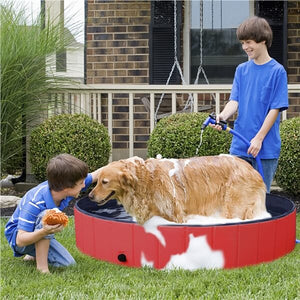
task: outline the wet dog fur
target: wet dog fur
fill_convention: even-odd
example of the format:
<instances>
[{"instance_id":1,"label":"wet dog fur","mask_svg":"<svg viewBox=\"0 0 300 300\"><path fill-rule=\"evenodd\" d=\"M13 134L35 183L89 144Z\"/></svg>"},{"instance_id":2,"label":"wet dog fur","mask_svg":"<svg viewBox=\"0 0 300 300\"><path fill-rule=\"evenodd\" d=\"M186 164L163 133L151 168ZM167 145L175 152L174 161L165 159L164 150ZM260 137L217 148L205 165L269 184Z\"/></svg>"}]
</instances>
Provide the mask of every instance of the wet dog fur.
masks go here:
<instances>
[{"instance_id":1,"label":"wet dog fur","mask_svg":"<svg viewBox=\"0 0 300 300\"><path fill-rule=\"evenodd\" d=\"M218 156L195 157L187 159L150 159L144 160L138 157L115 161L101 168L97 184L89 195L92 200L102 205L111 199L117 199L129 214L135 217L139 224L143 224L155 215L177 223L184 223L189 215L196 215L209 216L217 214L224 218L252 219L266 211L265 199L266 195L265 185L260 175L250 164L239 158L228 155L220 155Z\"/></svg>"}]
</instances>

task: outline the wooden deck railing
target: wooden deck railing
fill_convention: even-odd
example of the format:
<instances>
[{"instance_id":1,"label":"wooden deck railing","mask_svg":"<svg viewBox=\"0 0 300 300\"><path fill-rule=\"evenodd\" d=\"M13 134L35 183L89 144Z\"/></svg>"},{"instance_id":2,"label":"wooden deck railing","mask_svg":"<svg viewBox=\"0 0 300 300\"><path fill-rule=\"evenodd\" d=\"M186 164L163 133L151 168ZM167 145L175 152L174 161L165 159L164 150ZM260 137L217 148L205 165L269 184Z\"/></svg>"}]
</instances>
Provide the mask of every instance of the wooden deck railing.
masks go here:
<instances>
[{"instance_id":1,"label":"wooden deck railing","mask_svg":"<svg viewBox=\"0 0 300 300\"><path fill-rule=\"evenodd\" d=\"M230 94L231 89L231 85L168 85L103 85L89 85L77 84L79 85L65 86L59 91L51 94L50 96L62 99L65 105L49 110L49 115L65 112L66 113L83 113L87 114L99 122L102 122L101 115L102 115L101 106L103 96L107 101L107 126L109 135L112 140L113 124L113 95L118 94L127 95L128 99L129 144L129 157L133 156L134 134L134 98L136 94L143 94L148 95L150 103L150 132L154 129L155 123L155 97L164 93L171 95L171 106L170 113L176 113L176 104L178 94L187 94L193 97L193 106L192 111L198 112L198 94L213 94L214 103L214 109L216 113L220 113L220 94ZM292 84L288 86L289 94L295 93L300 95L300 84ZM287 119L287 114L285 110L282 114L282 120Z\"/></svg>"}]
</instances>

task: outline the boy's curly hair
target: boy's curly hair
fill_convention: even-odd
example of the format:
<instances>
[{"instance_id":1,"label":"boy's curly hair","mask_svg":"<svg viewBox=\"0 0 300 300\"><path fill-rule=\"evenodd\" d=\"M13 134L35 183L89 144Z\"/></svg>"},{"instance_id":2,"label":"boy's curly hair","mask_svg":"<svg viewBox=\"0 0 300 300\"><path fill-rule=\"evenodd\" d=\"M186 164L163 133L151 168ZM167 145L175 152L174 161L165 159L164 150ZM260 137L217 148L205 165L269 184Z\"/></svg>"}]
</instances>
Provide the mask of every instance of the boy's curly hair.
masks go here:
<instances>
[{"instance_id":1,"label":"boy's curly hair","mask_svg":"<svg viewBox=\"0 0 300 300\"><path fill-rule=\"evenodd\" d=\"M253 40L257 43L264 41L266 42L266 47L270 48L272 44L273 36L272 30L269 24L266 19L259 17L255 16L247 19L242 23L238 27L236 32L238 40Z\"/></svg>"}]
</instances>

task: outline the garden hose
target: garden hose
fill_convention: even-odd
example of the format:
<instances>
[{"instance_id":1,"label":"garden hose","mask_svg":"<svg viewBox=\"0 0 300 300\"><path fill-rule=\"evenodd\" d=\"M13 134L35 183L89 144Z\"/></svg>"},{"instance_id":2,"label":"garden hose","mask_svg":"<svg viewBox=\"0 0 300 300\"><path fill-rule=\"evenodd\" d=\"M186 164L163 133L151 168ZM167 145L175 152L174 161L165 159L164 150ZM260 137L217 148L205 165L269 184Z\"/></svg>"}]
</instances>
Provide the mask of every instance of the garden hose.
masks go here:
<instances>
[{"instance_id":1,"label":"garden hose","mask_svg":"<svg viewBox=\"0 0 300 300\"><path fill-rule=\"evenodd\" d=\"M222 128L222 130L227 131L233 135L237 137L241 140L249 147L251 145L249 141L240 134L234 130L229 127L225 121L220 121L218 124L216 121L216 117L214 113L213 113L209 115L209 116L203 123L201 129L202 132L209 124L216 124L221 126ZM261 161L259 156L258 154L255 158L257 164L258 170L258 171L263 179L264 181L264 175L262 166Z\"/></svg>"}]
</instances>

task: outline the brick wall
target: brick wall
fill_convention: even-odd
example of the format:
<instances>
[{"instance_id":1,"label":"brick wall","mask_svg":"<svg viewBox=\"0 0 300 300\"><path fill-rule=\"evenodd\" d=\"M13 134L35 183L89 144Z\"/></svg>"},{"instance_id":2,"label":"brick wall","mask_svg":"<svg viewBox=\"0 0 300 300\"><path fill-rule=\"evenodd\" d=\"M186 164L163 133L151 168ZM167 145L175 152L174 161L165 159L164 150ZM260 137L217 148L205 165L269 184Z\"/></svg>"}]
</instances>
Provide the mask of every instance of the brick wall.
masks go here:
<instances>
[{"instance_id":1,"label":"brick wall","mask_svg":"<svg viewBox=\"0 0 300 300\"><path fill-rule=\"evenodd\" d=\"M288 60L287 64L288 70L288 83L300 83L300 1L294 0L289 0L288 3ZM289 99L290 105L288 112L288 118L295 117L300 117L300 94L291 94Z\"/></svg>"},{"instance_id":2,"label":"brick wall","mask_svg":"<svg viewBox=\"0 0 300 300\"><path fill-rule=\"evenodd\" d=\"M109 0L102 1L96 0L88 0L88 16L86 34L87 41L86 72L86 84L149 84L149 45L150 1L131 1ZM112 141L113 147L119 149L118 153L114 155L116 159L128 156L127 152L129 139L128 132L128 96L119 94L121 95L113 95L113 137ZM150 131L149 113L147 113L141 100L141 95L135 95L134 104L134 149L146 149ZM107 98L102 101L103 125L107 125Z\"/></svg>"},{"instance_id":3,"label":"brick wall","mask_svg":"<svg viewBox=\"0 0 300 300\"><path fill-rule=\"evenodd\" d=\"M92 84L103 84L107 83L126 84L144 84L148 83L149 71L149 49L148 45L149 37L150 7L150 1L125 1L115 0L107 1L88 0L87 40L87 83Z\"/></svg>"}]
</instances>

